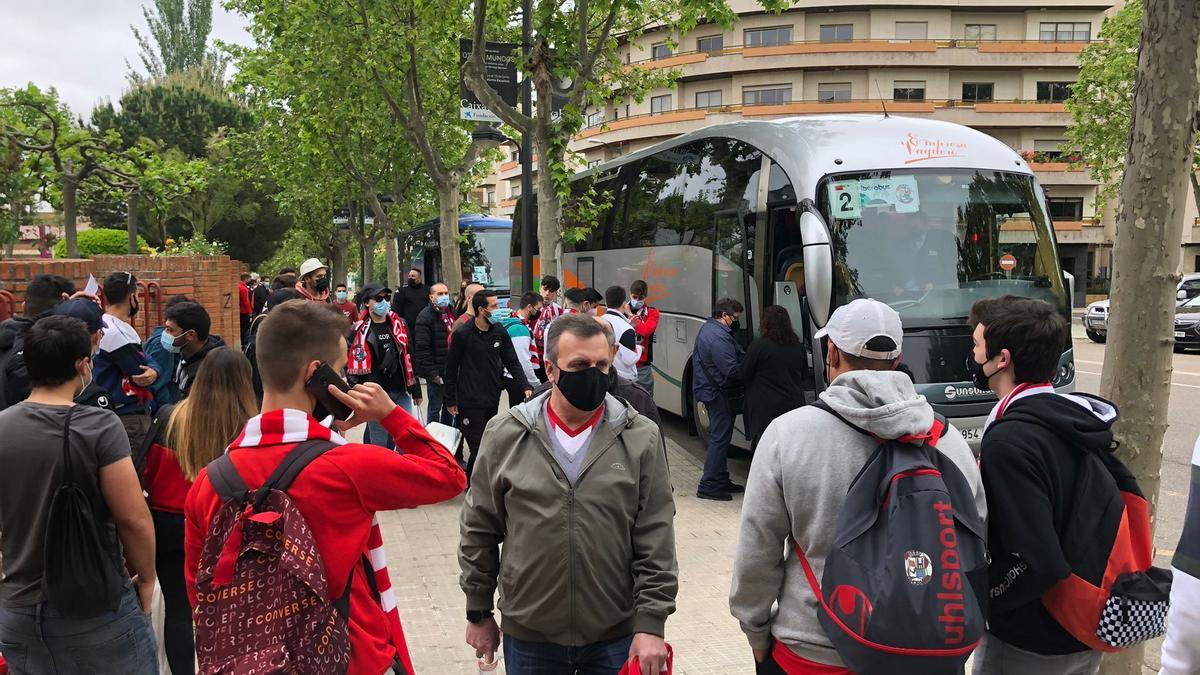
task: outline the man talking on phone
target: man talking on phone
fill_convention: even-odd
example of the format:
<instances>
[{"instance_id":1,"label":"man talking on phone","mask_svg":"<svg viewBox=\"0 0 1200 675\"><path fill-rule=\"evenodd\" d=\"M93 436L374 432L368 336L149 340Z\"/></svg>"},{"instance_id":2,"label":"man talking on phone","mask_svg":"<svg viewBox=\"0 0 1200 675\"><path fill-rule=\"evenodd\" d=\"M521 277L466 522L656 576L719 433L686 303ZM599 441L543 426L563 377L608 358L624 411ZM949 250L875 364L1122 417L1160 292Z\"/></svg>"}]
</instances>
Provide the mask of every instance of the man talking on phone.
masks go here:
<instances>
[{"instance_id":1,"label":"man talking on phone","mask_svg":"<svg viewBox=\"0 0 1200 675\"><path fill-rule=\"evenodd\" d=\"M235 469L251 491L261 486L294 447L310 440L329 440L334 446L305 467L286 491L307 522L330 584L350 583L349 634L351 649L347 675L373 675L414 672L404 639L388 574L376 512L439 503L463 492L466 477L451 454L377 384L365 382L343 391L344 383L335 379L346 369L348 320L331 304L294 300L273 307L257 332L257 360L264 390L261 415L250 419L227 451ZM202 469L185 503L185 573L189 595L195 606L196 573L213 517L221 506L220 498ZM327 409L350 420L334 422L338 431L376 420L390 434L400 452L373 445L352 443L317 421L327 415ZM362 570L364 555L373 569L373 581ZM327 383L321 392L313 382Z\"/></svg>"}]
</instances>

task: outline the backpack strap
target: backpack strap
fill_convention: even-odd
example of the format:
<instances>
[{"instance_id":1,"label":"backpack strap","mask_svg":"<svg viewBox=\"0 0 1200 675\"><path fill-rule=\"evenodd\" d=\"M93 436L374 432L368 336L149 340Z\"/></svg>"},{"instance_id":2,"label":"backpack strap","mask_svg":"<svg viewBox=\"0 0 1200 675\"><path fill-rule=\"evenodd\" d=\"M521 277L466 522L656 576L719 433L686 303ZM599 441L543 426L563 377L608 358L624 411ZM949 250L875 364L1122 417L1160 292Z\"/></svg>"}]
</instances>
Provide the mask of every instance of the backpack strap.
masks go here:
<instances>
[{"instance_id":1,"label":"backpack strap","mask_svg":"<svg viewBox=\"0 0 1200 675\"><path fill-rule=\"evenodd\" d=\"M212 486L222 501L235 503L240 508L245 505L250 491L233 464L227 451L207 465L206 472Z\"/></svg>"},{"instance_id":2,"label":"backpack strap","mask_svg":"<svg viewBox=\"0 0 1200 675\"><path fill-rule=\"evenodd\" d=\"M864 435L874 438L874 435L858 426L848 421L823 400L818 397L810 406L817 408L833 416L852 429Z\"/></svg>"},{"instance_id":3,"label":"backpack strap","mask_svg":"<svg viewBox=\"0 0 1200 675\"><path fill-rule=\"evenodd\" d=\"M158 442L163 434L174 408L174 404L165 404L158 409L144 438L143 442L133 457L133 461L140 481L144 484L144 476L145 464L154 443Z\"/></svg>"},{"instance_id":4,"label":"backpack strap","mask_svg":"<svg viewBox=\"0 0 1200 675\"><path fill-rule=\"evenodd\" d=\"M284 458L255 494L255 510L261 508L272 489L286 492L292 483L305 467L321 455L337 446L333 441L322 439L316 439L303 442L295 446Z\"/></svg>"}]
</instances>

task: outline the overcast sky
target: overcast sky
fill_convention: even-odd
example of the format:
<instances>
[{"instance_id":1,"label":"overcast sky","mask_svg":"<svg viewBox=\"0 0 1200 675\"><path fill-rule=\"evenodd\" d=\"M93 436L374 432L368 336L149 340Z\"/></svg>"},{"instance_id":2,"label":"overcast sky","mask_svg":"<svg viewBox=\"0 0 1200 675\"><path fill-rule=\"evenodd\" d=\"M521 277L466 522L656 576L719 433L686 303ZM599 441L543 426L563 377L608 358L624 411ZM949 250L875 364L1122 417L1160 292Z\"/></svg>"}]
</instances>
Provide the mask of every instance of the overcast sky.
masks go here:
<instances>
[{"instance_id":1,"label":"overcast sky","mask_svg":"<svg viewBox=\"0 0 1200 675\"><path fill-rule=\"evenodd\" d=\"M97 102L105 98L117 101L126 85L127 61L140 70L139 49L129 26L136 26L143 34L147 33L140 2L136 0L0 0L0 25L4 25L0 48L0 87L22 86L31 81L43 88L55 87L74 112L87 117ZM224 11L219 0L214 5L212 38L248 45L250 39L243 29L244 21L240 16Z\"/></svg>"}]
</instances>

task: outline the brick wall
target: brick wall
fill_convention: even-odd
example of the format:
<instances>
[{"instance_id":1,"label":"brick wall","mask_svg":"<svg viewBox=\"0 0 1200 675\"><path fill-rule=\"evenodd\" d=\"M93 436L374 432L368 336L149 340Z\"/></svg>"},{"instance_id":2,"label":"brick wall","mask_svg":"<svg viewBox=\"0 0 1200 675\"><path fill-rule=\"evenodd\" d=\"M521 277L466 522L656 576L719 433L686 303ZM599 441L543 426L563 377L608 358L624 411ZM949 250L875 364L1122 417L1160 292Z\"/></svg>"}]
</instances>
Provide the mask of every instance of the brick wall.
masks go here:
<instances>
[{"instance_id":1,"label":"brick wall","mask_svg":"<svg viewBox=\"0 0 1200 675\"><path fill-rule=\"evenodd\" d=\"M169 298L182 294L194 298L208 310L212 320L211 333L220 335L230 344L240 343L238 278L245 265L226 256L105 256L84 260L0 260L0 290L13 293L16 313L22 312L25 287L30 279L40 274L58 274L74 280L78 289L83 290L90 273L100 282L111 273L129 271L143 284L150 297L142 297L142 309L134 323L144 339L162 320L162 307ZM0 314L5 314L6 307L0 306Z\"/></svg>"}]
</instances>

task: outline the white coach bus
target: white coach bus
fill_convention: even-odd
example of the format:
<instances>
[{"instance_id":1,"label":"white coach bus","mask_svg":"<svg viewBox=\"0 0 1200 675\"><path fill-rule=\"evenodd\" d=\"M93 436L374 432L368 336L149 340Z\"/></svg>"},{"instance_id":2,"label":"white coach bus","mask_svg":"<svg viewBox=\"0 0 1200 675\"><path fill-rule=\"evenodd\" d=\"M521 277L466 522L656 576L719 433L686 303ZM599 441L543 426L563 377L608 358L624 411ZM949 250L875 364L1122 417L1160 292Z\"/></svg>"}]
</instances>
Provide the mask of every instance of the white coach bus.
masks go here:
<instances>
[{"instance_id":1,"label":"white coach bus","mask_svg":"<svg viewBox=\"0 0 1200 675\"><path fill-rule=\"evenodd\" d=\"M717 298L734 297L746 307L738 339L745 345L756 336L761 308L774 303L787 308L809 358L811 378L806 385L809 402L824 387L821 344L811 338L833 309L859 296L885 301L901 314L905 330L902 361L923 395L976 445L995 396L972 386L965 363L972 344L968 316L972 304L981 298L1012 294L1048 300L1070 321L1069 301L1042 190L1030 168L1012 149L986 134L959 125L923 119L864 115L803 117L768 121L743 121L704 128L580 173L574 180L574 195L594 191L603 207L586 241L563 245L564 284L604 288L645 278L649 285L649 302L662 312L653 350L655 398L660 408L690 418L703 436L707 430L707 412L691 397L691 356L695 337ZM1071 390L1075 378L1070 341L1064 345L1055 386ZM513 256L519 261L519 224L513 232ZM737 420L735 438L742 435L743 421ZM567 216L564 228L578 225Z\"/></svg>"}]
</instances>

